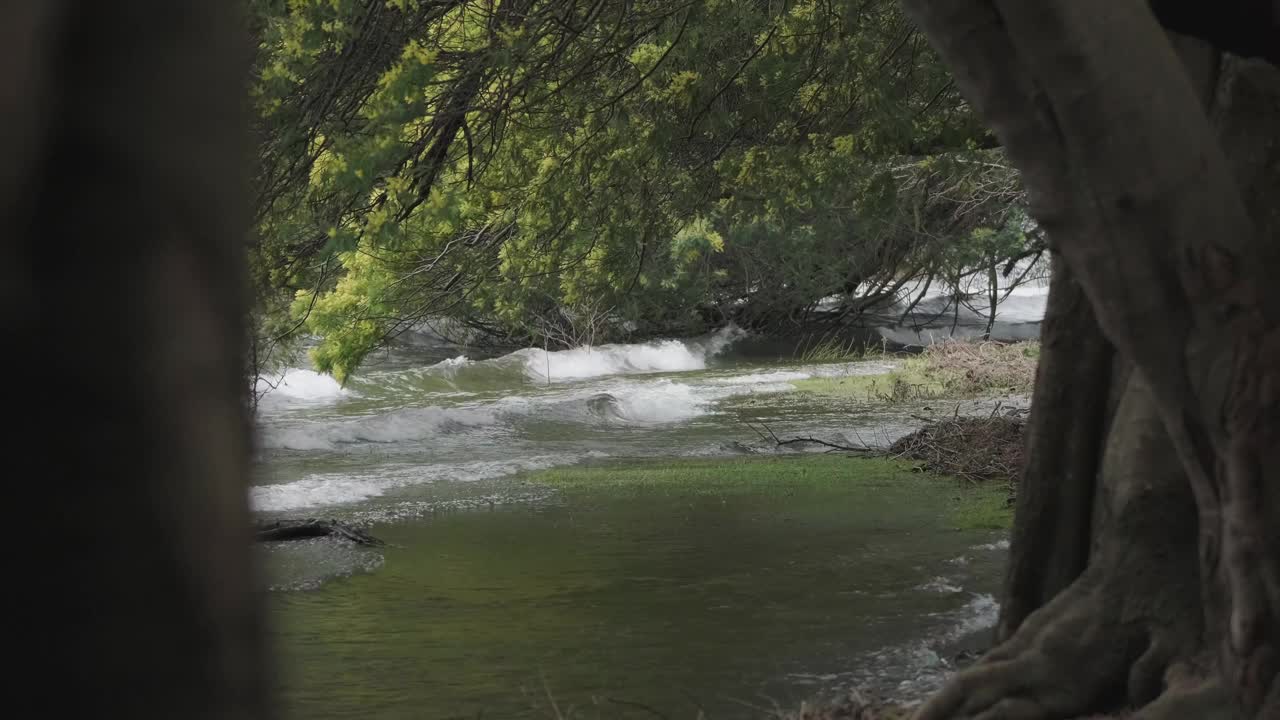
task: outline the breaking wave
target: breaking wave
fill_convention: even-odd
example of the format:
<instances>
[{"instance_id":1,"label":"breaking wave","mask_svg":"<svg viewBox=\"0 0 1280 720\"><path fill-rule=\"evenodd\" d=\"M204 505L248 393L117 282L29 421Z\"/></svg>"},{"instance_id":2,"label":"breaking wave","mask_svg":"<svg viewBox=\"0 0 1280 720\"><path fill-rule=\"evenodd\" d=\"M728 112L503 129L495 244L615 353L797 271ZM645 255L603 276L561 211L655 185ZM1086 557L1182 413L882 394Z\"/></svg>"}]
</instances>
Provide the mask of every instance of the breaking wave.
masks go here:
<instances>
[{"instance_id":1,"label":"breaking wave","mask_svg":"<svg viewBox=\"0 0 1280 720\"><path fill-rule=\"evenodd\" d=\"M260 403L265 407L289 405L311 405L330 402L350 394L331 376L306 369L292 368L279 373L258 378L255 384L255 390L261 397Z\"/></svg>"},{"instance_id":2,"label":"breaking wave","mask_svg":"<svg viewBox=\"0 0 1280 720\"><path fill-rule=\"evenodd\" d=\"M518 459L447 464L385 466L372 468L366 472L344 473L314 473L292 482L256 486L250 489L250 504L255 511L280 512L359 503L405 487L443 482L471 482L490 479L578 462L599 453L536 456Z\"/></svg>"},{"instance_id":3,"label":"breaking wave","mask_svg":"<svg viewBox=\"0 0 1280 720\"><path fill-rule=\"evenodd\" d=\"M384 414L266 427L262 435L262 446L271 449L304 450L332 450L342 445L360 443L391 443L424 440L441 433L451 433L493 425L499 422L499 416L490 409L455 407L432 407L398 409Z\"/></svg>"}]
</instances>

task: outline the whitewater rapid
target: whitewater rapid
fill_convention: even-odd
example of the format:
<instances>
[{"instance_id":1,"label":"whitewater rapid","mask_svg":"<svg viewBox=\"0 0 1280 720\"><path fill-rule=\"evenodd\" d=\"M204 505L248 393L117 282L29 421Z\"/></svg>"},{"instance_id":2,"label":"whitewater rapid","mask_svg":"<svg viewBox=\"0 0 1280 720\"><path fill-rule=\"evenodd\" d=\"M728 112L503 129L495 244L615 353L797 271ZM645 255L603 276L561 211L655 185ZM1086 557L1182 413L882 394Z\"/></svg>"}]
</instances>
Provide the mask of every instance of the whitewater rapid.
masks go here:
<instances>
[{"instance_id":1,"label":"whitewater rapid","mask_svg":"<svg viewBox=\"0 0 1280 720\"><path fill-rule=\"evenodd\" d=\"M993 623L998 609L985 584L1008 542L979 535L951 563L953 536L938 539L941 560L916 568L923 554L886 561L881 548L914 547L922 532L878 534L886 517L866 497L842 508L793 508L812 523L775 527L794 518L768 498L736 509L713 503L686 520L684 500L656 500L650 508L566 506L564 498L521 475L573 464L616 460L816 451L824 448L779 447L774 438L815 437L850 444L887 444L915 426L911 408L799 391L807 380L881 373L894 367L893 362L857 361L810 364L740 351L745 334L732 328L700 338L546 351L529 347L497 358L473 358L461 353L373 364L344 386L307 368L291 368L264 380L258 416L256 477L249 496L253 509L264 518L323 517L370 525L398 549L386 553L322 541L267 548L276 590L311 590L337 578L372 572L390 578L371 602L344 608L327 600L317 603L324 627L359 627L360 641L368 649L368 630L395 616L409 627L417 623L424 597L445 597L449 582L462 582L463 596L474 597L477 583L494 588L476 607L447 602L429 613L433 621L452 612L473 623L477 607L503 606L498 623L546 605L541 596L524 605L530 570L514 567L519 584L503 591L502 573L511 569L494 557L534 549L525 562L578 603L601 576L632 593L635 557L672 556L672 576L645 580L645 587L678 584L675 617L687 616L686 592L701 593L708 607L731 608L746 596L722 589L749 578L820 557L812 593L801 585L792 612L810 612L826 626L835 606L902 627L864 658L828 657L786 671L786 682L809 689L878 686L914 697L937 686L950 670L942 660L946 645ZM679 579L723 572L720 552L708 566L696 562L718 538L746 558L751 572L729 571L710 588ZM831 543L833 512L867 529L815 553L812 538ZM770 538L770 546L800 538L795 549L758 567L757 538ZM383 602L403 589L412 612L385 613ZM769 582L750 582L753 605L768 597ZM584 543L616 545L620 555L593 555ZM875 584L864 571L907 578ZM840 596L810 609L811 595ZM706 618L722 623L727 614L716 608ZM590 588L573 587L585 575L593 578ZM488 678L494 669L487 664L474 672ZM850 671L830 672L829 660ZM831 573L848 580L832 585ZM412 667L396 660L388 668ZM754 617L741 627L759 627Z\"/></svg>"},{"instance_id":2,"label":"whitewater rapid","mask_svg":"<svg viewBox=\"0 0 1280 720\"><path fill-rule=\"evenodd\" d=\"M341 387L332 377L296 367L262 380L257 439L262 460L251 496L252 507L261 512L370 510L370 506L416 503L447 486L493 480L530 471L610 457L717 455L759 440L755 420L785 431L790 421L787 401L760 402L756 398L792 396L796 382L816 376L881 372L890 367L884 363L792 364L735 358L731 349L747 334L732 326L705 337L547 351L530 347L496 358L472 359L462 354L416 366L372 367ZM794 422L808 434L825 419L809 406ZM831 423L849 425L835 410L827 411Z\"/></svg>"}]
</instances>

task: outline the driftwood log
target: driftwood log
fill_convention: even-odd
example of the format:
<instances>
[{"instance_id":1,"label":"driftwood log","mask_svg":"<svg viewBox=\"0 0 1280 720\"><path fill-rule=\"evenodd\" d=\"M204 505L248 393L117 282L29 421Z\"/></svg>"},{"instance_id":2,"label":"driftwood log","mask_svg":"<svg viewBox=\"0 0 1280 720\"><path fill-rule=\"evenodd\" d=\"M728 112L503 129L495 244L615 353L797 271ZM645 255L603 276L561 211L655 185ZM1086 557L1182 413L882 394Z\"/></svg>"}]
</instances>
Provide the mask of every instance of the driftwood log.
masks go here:
<instances>
[{"instance_id":1,"label":"driftwood log","mask_svg":"<svg viewBox=\"0 0 1280 720\"><path fill-rule=\"evenodd\" d=\"M256 541L286 541L322 537L334 537L367 546L385 546L384 542L359 529L335 520L306 519L304 520L288 520L259 524L256 530Z\"/></svg>"}]
</instances>

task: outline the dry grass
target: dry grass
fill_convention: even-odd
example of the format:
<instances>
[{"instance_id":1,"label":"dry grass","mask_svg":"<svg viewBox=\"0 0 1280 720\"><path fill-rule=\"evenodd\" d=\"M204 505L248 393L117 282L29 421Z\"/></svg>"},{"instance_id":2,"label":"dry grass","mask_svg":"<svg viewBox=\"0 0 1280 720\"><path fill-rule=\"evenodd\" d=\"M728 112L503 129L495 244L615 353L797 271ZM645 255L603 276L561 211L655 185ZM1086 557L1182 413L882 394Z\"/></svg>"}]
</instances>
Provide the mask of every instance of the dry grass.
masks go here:
<instances>
[{"instance_id":1,"label":"dry grass","mask_svg":"<svg viewBox=\"0 0 1280 720\"><path fill-rule=\"evenodd\" d=\"M800 380L793 383L797 389L827 395L856 398L874 402L900 403L913 401L999 395L1028 395L1032 392L1040 347L1036 342L1005 343L950 340L932 345L919 354L900 360L896 369L877 375L856 374Z\"/></svg>"},{"instance_id":2,"label":"dry grass","mask_svg":"<svg viewBox=\"0 0 1280 720\"><path fill-rule=\"evenodd\" d=\"M898 440L890 448L888 454L920 461L923 469L976 482L1000 481L1013 485L1023 466L1023 421L1019 415L1008 416L996 415L988 418L956 417L933 422Z\"/></svg>"},{"instance_id":3,"label":"dry grass","mask_svg":"<svg viewBox=\"0 0 1280 720\"><path fill-rule=\"evenodd\" d=\"M803 363L844 362L863 359L876 355L883 354L883 347L871 348L863 348L857 338L843 338L833 333L826 333L817 337L810 335L803 337L794 350L794 356Z\"/></svg>"},{"instance_id":4,"label":"dry grass","mask_svg":"<svg viewBox=\"0 0 1280 720\"><path fill-rule=\"evenodd\" d=\"M1033 388L1039 355L1039 344L1033 342L1007 343L948 340L928 346L923 353L926 371L937 375L952 393L964 395L986 393L998 391L1022 394L1029 394Z\"/></svg>"}]
</instances>

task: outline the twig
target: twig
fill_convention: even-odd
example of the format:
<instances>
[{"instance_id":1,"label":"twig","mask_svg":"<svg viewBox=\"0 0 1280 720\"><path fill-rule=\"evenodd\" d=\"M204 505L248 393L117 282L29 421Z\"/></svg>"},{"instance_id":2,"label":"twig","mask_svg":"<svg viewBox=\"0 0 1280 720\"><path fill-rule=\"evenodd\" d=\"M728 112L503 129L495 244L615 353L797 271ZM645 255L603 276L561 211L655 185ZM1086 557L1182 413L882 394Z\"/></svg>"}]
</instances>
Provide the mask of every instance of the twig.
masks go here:
<instances>
[{"instance_id":1,"label":"twig","mask_svg":"<svg viewBox=\"0 0 1280 720\"><path fill-rule=\"evenodd\" d=\"M698 708L698 718L705 718L706 712L703 706L696 696L686 690L682 689L681 692L694 706Z\"/></svg>"},{"instance_id":2,"label":"twig","mask_svg":"<svg viewBox=\"0 0 1280 720\"><path fill-rule=\"evenodd\" d=\"M781 446L802 443L812 443L828 447L837 450L853 452L875 453L880 452L879 449L865 446L859 447L842 445L825 441L810 437L798 437L787 440L778 440L776 445Z\"/></svg>"},{"instance_id":3,"label":"twig","mask_svg":"<svg viewBox=\"0 0 1280 720\"><path fill-rule=\"evenodd\" d=\"M856 429L852 431L856 439L858 439L862 446L869 448L872 447L861 437L860 432L859 434Z\"/></svg>"},{"instance_id":4,"label":"twig","mask_svg":"<svg viewBox=\"0 0 1280 720\"><path fill-rule=\"evenodd\" d=\"M769 441L769 438L764 435L759 429L755 427L751 422L743 422L758 435L762 441L767 442Z\"/></svg>"},{"instance_id":5,"label":"twig","mask_svg":"<svg viewBox=\"0 0 1280 720\"><path fill-rule=\"evenodd\" d=\"M544 692L554 711L556 720L564 720L559 707L554 698L551 692L545 677L540 670L539 673L542 683Z\"/></svg>"},{"instance_id":6,"label":"twig","mask_svg":"<svg viewBox=\"0 0 1280 720\"><path fill-rule=\"evenodd\" d=\"M779 444L783 444L768 426L766 423L761 422L762 427L766 430L775 442Z\"/></svg>"},{"instance_id":7,"label":"twig","mask_svg":"<svg viewBox=\"0 0 1280 720\"><path fill-rule=\"evenodd\" d=\"M663 720L668 720L667 716L653 708L644 704L638 702L619 699L611 697L606 697L606 701L616 704L631 707L643 710Z\"/></svg>"}]
</instances>

